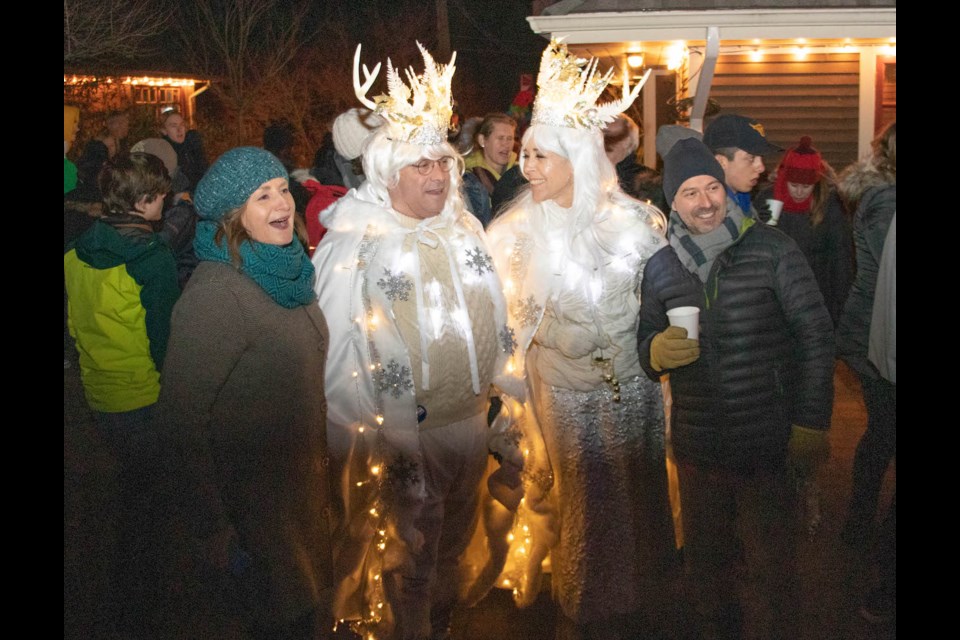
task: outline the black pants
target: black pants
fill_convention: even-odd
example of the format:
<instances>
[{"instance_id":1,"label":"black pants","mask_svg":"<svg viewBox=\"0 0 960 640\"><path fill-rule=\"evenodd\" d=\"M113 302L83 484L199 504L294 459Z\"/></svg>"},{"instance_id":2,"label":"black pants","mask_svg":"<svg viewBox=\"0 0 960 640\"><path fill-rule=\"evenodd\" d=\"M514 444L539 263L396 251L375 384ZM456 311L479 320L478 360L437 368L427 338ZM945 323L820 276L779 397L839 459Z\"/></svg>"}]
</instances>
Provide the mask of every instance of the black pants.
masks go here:
<instances>
[{"instance_id":1,"label":"black pants","mask_svg":"<svg viewBox=\"0 0 960 640\"><path fill-rule=\"evenodd\" d=\"M859 442L854 459L852 493L847 523L847 529L867 530L871 528L875 517L884 474L896 454L896 385L882 378L871 379L861 375L862 390L868 416L867 430Z\"/></svg>"}]
</instances>

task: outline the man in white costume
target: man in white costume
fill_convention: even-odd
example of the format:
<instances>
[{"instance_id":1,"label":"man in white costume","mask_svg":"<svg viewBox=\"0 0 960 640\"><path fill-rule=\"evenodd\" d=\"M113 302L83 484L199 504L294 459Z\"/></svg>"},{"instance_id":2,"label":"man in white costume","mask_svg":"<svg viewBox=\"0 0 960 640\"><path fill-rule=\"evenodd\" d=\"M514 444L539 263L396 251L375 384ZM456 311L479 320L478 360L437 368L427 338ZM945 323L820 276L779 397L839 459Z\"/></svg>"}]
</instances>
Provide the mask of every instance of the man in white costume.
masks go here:
<instances>
[{"instance_id":1,"label":"man in white costume","mask_svg":"<svg viewBox=\"0 0 960 640\"><path fill-rule=\"evenodd\" d=\"M596 105L612 74L597 74L596 66L569 54L564 44L553 40L543 53L531 126L522 139L521 168L530 185L510 209L490 225L487 234L508 303L510 327L519 345L508 364L525 376L528 400L518 414L525 498L518 507L507 567L500 584L515 587L518 604L527 604L537 596L542 560L550 552L553 592L563 614L558 623L558 638L651 638L668 627L666 585L675 559L665 463L664 418L660 386L643 377L636 346L640 283L646 260L664 245L664 219L657 209L628 197L619 188L615 169L604 153L602 129L633 102L640 88L625 86L621 100Z\"/></svg>"},{"instance_id":2,"label":"man in white costume","mask_svg":"<svg viewBox=\"0 0 960 640\"><path fill-rule=\"evenodd\" d=\"M380 70L380 64L360 82L360 46L355 55L354 82L358 99L387 121L364 145L363 166L368 180L321 215L328 232L314 254L319 302L330 327L330 346L326 375L329 451L340 485L341 511L335 515L335 574L339 582L333 610L338 619L351 621L354 630L380 638L415 639L448 637L450 617L464 578L457 564L474 530L488 454L486 419L490 386L515 344L509 329L500 284L479 223L465 208L458 188L463 160L445 140L451 115L452 64L438 65L421 45L425 66L422 76L407 70L408 87L388 60L388 94L371 101L365 97Z\"/></svg>"}]
</instances>

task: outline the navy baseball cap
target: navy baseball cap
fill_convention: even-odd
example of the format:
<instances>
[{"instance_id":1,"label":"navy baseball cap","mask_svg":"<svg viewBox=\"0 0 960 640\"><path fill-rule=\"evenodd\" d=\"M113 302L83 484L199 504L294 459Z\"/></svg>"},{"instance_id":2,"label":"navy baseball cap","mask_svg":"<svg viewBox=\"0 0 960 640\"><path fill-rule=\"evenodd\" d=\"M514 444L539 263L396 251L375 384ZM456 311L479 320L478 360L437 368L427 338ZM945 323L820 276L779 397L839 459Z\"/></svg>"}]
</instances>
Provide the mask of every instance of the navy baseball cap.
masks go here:
<instances>
[{"instance_id":1,"label":"navy baseball cap","mask_svg":"<svg viewBox=\"0 0 960 640\"><path fill-rule=\"evenodd\" d=\"M740 115L732 114L726 114L718 117L706 128L702 141L713 151L729 147L738 148L752 154L761 156L783 151L782 148L771 143L766 139L763 125L757 121Z\"/></svg>"}]
</instances>

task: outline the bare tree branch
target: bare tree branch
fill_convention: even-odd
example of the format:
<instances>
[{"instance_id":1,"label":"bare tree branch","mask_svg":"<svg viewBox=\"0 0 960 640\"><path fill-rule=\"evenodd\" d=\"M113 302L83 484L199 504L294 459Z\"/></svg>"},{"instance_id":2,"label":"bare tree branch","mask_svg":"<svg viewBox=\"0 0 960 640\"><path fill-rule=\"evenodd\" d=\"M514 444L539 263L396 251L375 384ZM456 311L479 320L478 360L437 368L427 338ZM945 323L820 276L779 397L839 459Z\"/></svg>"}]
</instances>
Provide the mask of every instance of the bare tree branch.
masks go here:
<instances>
[{"instance_id":1,"label":"bare tree branch","mask_svg":"<svg viewBox=\"0 0 960 640\"><path fill-rule=\"evenodd\" d=\"M149 40L162 32L170 24L171 12L169 6L155 0L64 0L64 64L124 59L131 60L145 57L155 52Z\"/></svg>"},{"instance_id":2,"label":"bare tree branch","mask_svg":"<svg viewBox=\"0 0 960 640\"><path fill-rule=\"evenodd\" d=\"M198 72L219 79L212 88L237 119L234 138L238 143L248 139L246 128L255 103L290 62L309 38L305 25L310 3L306 0L292 2L280 0L197 0L185 12L185 27L180 30L182 46L187 57Z\"/></svg>"}]
</instances>

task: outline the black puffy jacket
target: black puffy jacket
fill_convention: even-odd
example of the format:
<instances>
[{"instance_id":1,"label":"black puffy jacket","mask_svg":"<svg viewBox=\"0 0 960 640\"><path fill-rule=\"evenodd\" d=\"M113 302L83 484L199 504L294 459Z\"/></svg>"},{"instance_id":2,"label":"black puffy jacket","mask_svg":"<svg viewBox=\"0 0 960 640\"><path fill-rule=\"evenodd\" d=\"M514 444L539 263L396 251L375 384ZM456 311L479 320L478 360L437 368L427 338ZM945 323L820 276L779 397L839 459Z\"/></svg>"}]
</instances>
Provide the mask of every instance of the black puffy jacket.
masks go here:
<instances>
[{"instance_id":1,"label":"black puffy jacket","mask_svg":"<svg viewBox=\"0 0 960 640\"><path fill-rule=\"evenodd\" d=\"M839 322L837 334L838 355L861 376L870 379L880 378L877 369L868 359L868 343L879 265L888 230L896 210L896 176L884 175L868 163L861 163L844 172L841 187L849 201L858 201L854 221L854 238L856 249L857 272Z\"/></svg>"},{"instance_id":2,"label":"black puffy jacket","mask_svg":"<svg viewBox=\"0 0 960 640\"><path fill-rule=\"evenodd\" d=\"M761 224L752 224L714 262L706 286L683 266L672 246L663 248L649 260L644 270L638 338L641 364L651 379L670 372L673 401L671 421L673 446L678 459L742 471L777 468L784 463L792 424L819 429L829 428L833 399L834 340L832 323L809 265L795 243L783 233ZM652 370L648 351L653 337L668 326L666 309L687 305L700 307L700 358L692 364L663 373Z\"/></svg>"}]
</instances>

